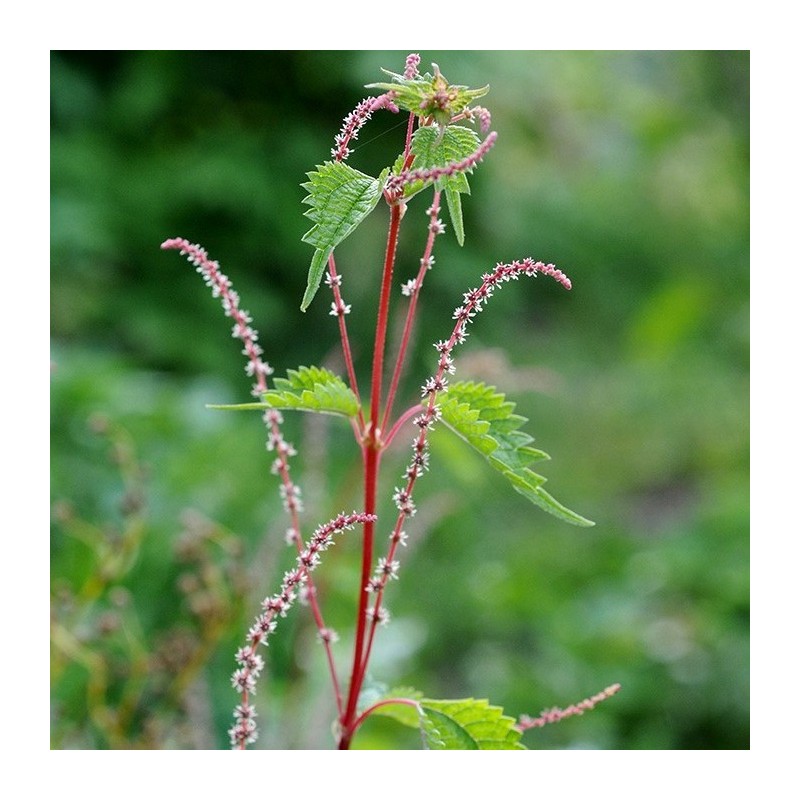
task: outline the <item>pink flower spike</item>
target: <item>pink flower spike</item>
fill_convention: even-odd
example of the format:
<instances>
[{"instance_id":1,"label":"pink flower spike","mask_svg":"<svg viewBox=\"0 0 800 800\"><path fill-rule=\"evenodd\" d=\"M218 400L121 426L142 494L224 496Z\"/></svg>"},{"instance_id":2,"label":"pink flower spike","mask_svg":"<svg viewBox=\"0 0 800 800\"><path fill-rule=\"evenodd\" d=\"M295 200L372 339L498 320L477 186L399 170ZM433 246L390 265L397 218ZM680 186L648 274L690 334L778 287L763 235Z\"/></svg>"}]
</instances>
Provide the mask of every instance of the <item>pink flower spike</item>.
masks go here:
<instances>
[{"instance_id":1,"label":"pink flower spike","mask_svg":"<svg viewBox=\"0 0 800 800\"><path fill-rule=\"evenodd\" d=\"M481 132L485 134L491 128L491 115L488 109L480 106L476 106L470 110L471 115L479 120Z\"/></svg>"},{"instance_id":2,"label":"pink flower spike","mask_svg":"<svg viewBox=\"0 0 800 800\"><path fill-rule=\"evenodd\" d=\"M561 270L555 268L554 264L539 265L538 271L553 278L564 286L567 290L571 290L572 286L571 281Z\"/></svg>"},{"instance_id":3,"label":"pink flower spike","mask_svg":"<svg viewBox=\"0 0 800 800\"><path fill-rule=\"evenodd\" d=\"M375 111L381 109L385 109L390 111L393 113L399 113L400 109L393 101L395 96L395 93L391 91L377 97L372 103L370 110Z\"/></svg>"},{"instance_id":4,"label":"pink flower spike","mask_svg":"<svg viewBox=\"0 0 800 800\"><path fill-rule=\"evenodd\" d=\"M532 728L539 728L551 723L559 722L569 717L582 714L586 711L592 710L596 705L617 693L622 687L617 683L608 687L601 692L576 704L571 705L564 709L556 707L542 712L538 717L532 718L526 715L521 716L516 727L519 731L523 732Z\"/></svg>"},{"instance_id":5,"label":"pink flower spike","mask_svg":"<svg viewBox=\"0 0 800 800\"><path fill-rule=\"evenodd\" d=\"M428 182L451 176L457 173L470 170L477 165L494 145L497 139L497 132L491 132L476 150L466 158L458 162L454 162L443 167L434 167L427 169L408 170L397 175L390 177L386 184L385 191L391 194L398 192L407 184L419 181Z\"/></svg>"},{"instance_id":6,"label":"pink flower spike","mask_svg":"<svg viewBox=\"0 0 800 800\"><path fill-rule=\"evenodd\" d=\"M371 117L375 98L370 96L360 102L353 111L348 114L344 119L340 133L335 136L335 147L330 151L334 161L345 161L352 152L348 146L351 140L358 138L358 132Z\"/></svg>"},{"instance_id":7,"label":"pink flower spike","mask_svg":"<svg viewBox=\"0 0 800 800\"><path fill-rule=\"evenodd\" d=\"M261 604L263 609L248 633L248 645L238 648L235 658L240 667L235 670L231 677L231 683L241 696L241 701L234 711L235 724L229 731L232 748L243 749L255 740L257 735L254 716L249 705L249 696L256 693L256 680L264 666L264 659L254 651L259 644L268 645L267 640L277 626L277 617L284 617L299 595L295 588L302 592L308 585L311 573L319 563L319 553L331 543L334 534L351 529L356 525L377 521L375 515L355 512L349 514L341 513L327 523L318 527L313 537L299 552L295 567L285 573L279 592L264 599ZM336 640L336 634L329 628L321 627L319 633L321 641L328 646Z\"/></svg>"},{"instance_id":8,"label":"pink flower spike","mask_svg":"<svg viewBox=\"0 0 800 800\"><path fill-rule=\"evenodd\" d=\"M177 250L194 265L212 291L212 295L220 299L225 315L233 319L234 323L232 336L240 340L244 346L242 353L249 359L244 369L247 375L255 379L252 394L258 398L266 391L267 385L266 379L274 370L262 359L263 349L257 344L258 334L250 325L252 319L248 312L239 307L239 295L232 288L231 280L223 274L217 261L210 259L205 249L182 238L174 238L165 240L160 246L162 250Z\"/></svg>"},{"instance_id":9,"label":"pink flower spike","mask_svg":"<svg viewBox=\"0 0 800 800\"><path fill-rule=\"evenodd\" d=\"M410 53L406 59L403 77L407 79L413 79L419 76L418 68L421 61L420 55L416 53Z\"/></svg>"}]
</instances>

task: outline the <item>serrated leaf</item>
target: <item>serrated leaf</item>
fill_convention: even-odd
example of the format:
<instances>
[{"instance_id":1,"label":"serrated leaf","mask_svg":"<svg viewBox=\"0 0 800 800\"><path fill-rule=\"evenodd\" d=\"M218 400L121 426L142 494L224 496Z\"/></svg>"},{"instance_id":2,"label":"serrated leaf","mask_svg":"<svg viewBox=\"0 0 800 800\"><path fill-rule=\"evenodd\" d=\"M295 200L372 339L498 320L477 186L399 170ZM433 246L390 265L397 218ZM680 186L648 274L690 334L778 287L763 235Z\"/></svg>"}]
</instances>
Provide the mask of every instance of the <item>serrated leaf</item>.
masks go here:
<instances>
[{"instance_id":1,"label":"serrated leaf","mask_svg":"<svg viewBox=\"0 0 800 800\"><path fill-rule=\"evenodd\" d=\"M264 411L265 409L294 410L341 415L349 417L357 416L359 409L358 399L341 378L324 368L300 366L297 370L288 370L286 378L275 378L273 382L274 388L262 394L262 402L233 405L215 405L210 408L228 410L257 410Z\"/></svg>"},{"instance_id":2,"label":"serrated leaf","mask_svg":"<svg viewBox=\"0 0 800 800\"><path fill-rule=\"evenodd\" d=\"M287 370L287 378L273 378L273 389L265 393L262 397L264 404L272 408L284 410L292 409L342 415L352 417L358 415L359 407L357 398L343 380L324 368L300 366L297 370Z\"/></svg>"},{"instance_id":3,"label":"serrated leaf","mask_svg":"<svg viewBox=\"0 0 800 800\"><path fill-rule=\"evenodd\" d=\"M458 125L451 125L441 128L435 125L419 127L413 134L411 150L415 157L413 163L414 169L429 169L433 167L443 167L449 164L462 161L474 153L480 145L480 138L474 130ZM447 182L463 193L469 190L464 172L460 172L444 178L437 184L441 189Z\"/></svg>"},{"instance_id":4,"label":"serrated leaf","mask_svg":"<svg viewBox=\"0 0 800 800\"><path fill-rule=\"evenodd\" d=\"M465 160L480 146L480 139L474 130L461 126L451 125L441 129L436 126L421 127L415 132L411 149L415 156L413 164L414 168L429 169L433 167L442 167ZM470 191L466 172L461 171L439 179L436 183L437 188L444 191L450 217L458 243L463 246L464 240L464 228L460 194L469 194ZM407 187L405 193L407 197L419 191L423 186L422 182L416 182Z\"/></svg>"},{"instance_id":5,"label":"serrated leaf","mask_svg":"<svg viewBox=\"0 0 800 800\"><path fill-rule=\"evenodd\" d=\"M515 406L493 387L474 382L458 382L450 385L448 392L439 396L442 422L483 456L493 468L506 477L516 491L549 513L569 523L581 526L590 526L594 523L565 507L541 487L547 479L531 470L530 464L550 458L547 454L531 446L534 438L520 429L528 420L523 416L513 413Z\"/></svg>"},{"instance_id":6,"label":"serrated leaf","mask_svg":"<svg viewBox=\"0 0 800 800\"><path fill-rule=\"evenodd\" d=\"M302 202L311 207L304 213L314 222L313 226L301 239L316 248L309 271L307 285L301 305L301 310L305 311L318 290L326 264L335 247L349 235L374 208L380 198L382 189L382 178L376 179L357 170L342 162L326 162L308 175L309 181L301 185L309 192Z\"/></svg>"},{"instance_id":7,"label":"serrated leaf","mask_svg":"<svg viewBox=\"0 0 800 800\"><path fill-rule=\"evenodd\" d=\"M421 692L407 687L399 687L386 691L384 686L374 685L362 692L359 702L359 710L363 711L372 706L377 705L370 713L393 719L409 727L418 728L422 736L423 746L427 749L526 749L520 742L521 732L516 729L516 720L504 714L502 708L490 705L485 699L436 700L422 697ZM408 704L409 700L414 701L414 705Z\"/></svg>"},{"instance_id":8,"label":"serrated leaf","mask_svg":"<svg viewBox=\"0 0 800 800\"><path fill-rule=\"evenodd\" d=\"M490 705L487 700L468 698L467 699L442 701L423 699L419 703L424 713L420 720L420 728L426 749L446 750L481 749L485 750L526 749L520 742L521 732L515 728L516 720L504 714L502 708Z\"/></svg>"}]
</instances>

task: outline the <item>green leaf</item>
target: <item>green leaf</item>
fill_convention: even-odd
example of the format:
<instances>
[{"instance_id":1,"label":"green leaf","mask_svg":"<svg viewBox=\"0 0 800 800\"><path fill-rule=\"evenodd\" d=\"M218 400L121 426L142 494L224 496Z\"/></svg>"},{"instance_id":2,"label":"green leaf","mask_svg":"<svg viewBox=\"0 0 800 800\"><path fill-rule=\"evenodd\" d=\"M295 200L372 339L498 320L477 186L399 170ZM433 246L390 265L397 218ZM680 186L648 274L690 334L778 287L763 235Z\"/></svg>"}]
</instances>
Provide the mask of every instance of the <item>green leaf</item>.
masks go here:
<instances>
[{"instance_id":1,"label":"green leaf","mask_svg":"<svg viewBox=\"0 0 800 800\"><path fill-rule=\"evenodd\" d=\"M358 416L359 404L355 395L340 377L323 368L302 366L295 370L288 370L286 378L277 378L273 380L274 388L263 393L262 402L233 405L223 405L209 406L213 408L228 410L263 410L267 409L294 410L341 415L349 417Z\"/></svg>"},{"instance_id":2,"label":"green leaf","mask_svg":"<svg viewBox=\"0 0 800 800\"><path fill-rule=\"evenodd\" d=\"M307 286L301 304L301 310L305 311L308 307L313 299L319 287L330 256L334 248L322 248L315 250L308 273Z\"/></svg>"},{"instance_id":3,"label":"green leaf","mask_svg":"<svg viewBox=\"0 0 800 800\"><path fill-rule=\"evenodd\" d=\"M264 403L271 408L282 409L293 409L343 415L351 418L358 414L359 406L357 398L343 380L324 368L300 366L297 370L288 370L286 379L278 378L273 379L274 389L266 392L263 396Z\"/></svg>"},{"instance_id":4,"label":"green leaf","mask_svg":"<svg viewBox=\"0 0 800 800\"><path fill-rule=\"evenodd\" d=\"M397 687L390 690L385 690L376 692L367 690L363 691L359 699L359 710L362 711L378 702L385 703L372 710L372 714L391 718L409 727L419 728L421 711L418 705L414 706L407 704L406 700L418 701L422 699L422 693L409 687Z\"/></svg>"},{"instance_id":5,"label":"green leaf","mask_svg":"<svg viewBox=\"0 0 800 800\"><path fill-rule=\"evenodd\" d=\"M429 169L433 167L442 167L462 161L474 153L480 145L480 139L474 130L461 126L451 125L441 129L436 126L421 127L415 132L411 149L415 156L413 164L414 169ZM445 176L436 182L437 189L444 190L450 217L458 243L463 246L464 240L464 229L460 195L470 193L466 172L458 172L450 176ZM421 181L407 186L405 196L409 197L424 187Z\"/></svg>"},{"instance_id":6,"label":"green leaf","mask_svg":"<svg viewBox=\"0 0 800 800\"><path fill-rule=\"evenodd\" d=\"M363 691L359 699L359 711L363 711L376 704L381 703L370 713L391 718L407 726L420 729L425 749L526 749L520 742L521 732L516 729L516 720L503 714L502 708L490 705L486 699L436 700L423 698L419 691L406 687L399 687L387 691L383 686L375 685ZM409 705L408 700L414 701L414 705Z\"/></svg>"},{"instance_id":7,"label":"green leaf","mask_svg":"<svg viewBox=\"0 0 800 800\"><path fill-rule=\"evenodd\" d=\"M308 175L309 181L301 185L309 192L302 202L311 207L304 213L314 222L313 226L301 239L316 248L309 271L307 286L301 305L301 310L305 311L311 302L319 287L325 267L334 248L350 234L374 208L380 198L384 177L376 179L357 170L342 162L326 162Z\"/></svg>"},{"instance_id":8,"label":"green leaf","mask_svg":"<svg viewBox=\"0 0 800 800\"><path fill-rule=\"evenodd\" d=\"M488 700L467 698L469 699L442 701L426 699L419 701L423 714L419 722L425 748L435 750L461 750L465 749L504 750L508 749L521 750L528 749L520 743L521 733L515 727L516 721L511 717L504 715L502 708L489 705Z\"/></svg>"},{"instance_id":9,"label":"green leaf","mask_svg":"<svg viewBox=\"0 0 800 800\"><path fill-rule=\"evenodd\" d=\"M411 151L414 155L413 169L429 169L433 167L443 167L449 164L462 161L471 155L479 148L481 140L474 130L458 125L450 125L443 128L432 125L418 128L413 135ZM466 177L462 171L452 176L441 179L436 185L442 189L446 181L456 187L458 191L468 191Z\"/></svg>"},{"instance_id":10,"label":"green leaf","mask_svg":"<svg viewBox=\"0 0 800 800\"><path fill-rule=\"evenodd\" d=\"M520 429L528 420L523 416L513 413L515 406L493 387L474 382L458 382L450 385L448 392L440 396L440 406L443 423L482 455L492 467L505 476L515 490L547 512L569 523L581 526L590 526L594 523L570 510L556 500L541 487L547 479L531 470L530 465L538 461L549 459L548 454L530 446L535 439Z\"/></svg>"},{"instance_id":11,"label":"green leaf","mask_svg":"<svg viewBox=\"0 0 800 800\"><path fill-rule=\"evenodd\" d=\"M445 186L445 195L448 206L449 213L457 241L460 246L464 246L465 235L460 194L457 190L454 190L449 184Z\"/></svg>"}]
</instances>

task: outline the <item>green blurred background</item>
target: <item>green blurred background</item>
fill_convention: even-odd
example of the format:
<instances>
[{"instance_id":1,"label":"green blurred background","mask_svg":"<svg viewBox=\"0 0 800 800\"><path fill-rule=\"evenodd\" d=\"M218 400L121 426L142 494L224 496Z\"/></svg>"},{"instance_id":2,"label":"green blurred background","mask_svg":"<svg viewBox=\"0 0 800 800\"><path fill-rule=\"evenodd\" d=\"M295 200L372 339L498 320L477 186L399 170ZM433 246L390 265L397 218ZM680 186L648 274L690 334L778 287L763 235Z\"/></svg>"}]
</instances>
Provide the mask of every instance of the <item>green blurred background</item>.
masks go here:
<instances>
[{"instance_id":1,"label":"green blurred background","mask_svg":"<svg viewBox=\"0 0 800 800\"><path fill-rule=\"evenodd\" d=\"M579 700L617 681L624 690L593 713L525 734L530 748L737 749L749 748L749 261L749 57L747 52L421 52L424 69L434 60L452 83L492 86L486 99L499 142L471 179L472 196L464 200L467 240L463 250L447 235L437 242L437 265L427 278L405 399L411 399L436 362L432 343L452 331L451 309L494 263L529 256L558 264L574 281L571 294L549 280L519 282L499 293L473 326L456 377L486 380L511 396L551 461L541 467L553 495L598 524L575 529L532 507L447 432L433 434L431 472L420 485L401 576L386 598L394 621L379 633L372 668L375 683L416 686L432 697L484 696L516 716ZM406 52L67 52L51 53L52 394L51 405L52 746L56 748L224 748L235 694L229 684L233 655L264 595L272 591L292 556L283 543L284 521L258 415L208 411L206 403L247 401L249 384L227 321L187 262L158 247L169 236L201 242L235 282L277 373L304 363L342 370L337 334L324 289L305 316L298 311L312 249L299 240L308 227L300 182L328 155L342 119L386 68L401 72ZM280 623L257 699L261 714L260 748L330 748L333 703L310 614L301 608ZM346 424L287 415L287 436L302 452L292 464L306 499L306 527L360 505L357 455ZM387 214L384 203L337 251L359 374L366 381ZM342 668L349 662L358 567L358 535L330 550L317 575ZM376 175L402 148L401 119L381 111L363 131L350 165ZM400 281L414 275L425 236L423 198L408 208L396 272ZM387 719L367 722L354 743L361 748L418 747L417 739ZM384 463L383 519L391 518L390 494L408 458L405 442Z\"/></svg>"}]
</instances>

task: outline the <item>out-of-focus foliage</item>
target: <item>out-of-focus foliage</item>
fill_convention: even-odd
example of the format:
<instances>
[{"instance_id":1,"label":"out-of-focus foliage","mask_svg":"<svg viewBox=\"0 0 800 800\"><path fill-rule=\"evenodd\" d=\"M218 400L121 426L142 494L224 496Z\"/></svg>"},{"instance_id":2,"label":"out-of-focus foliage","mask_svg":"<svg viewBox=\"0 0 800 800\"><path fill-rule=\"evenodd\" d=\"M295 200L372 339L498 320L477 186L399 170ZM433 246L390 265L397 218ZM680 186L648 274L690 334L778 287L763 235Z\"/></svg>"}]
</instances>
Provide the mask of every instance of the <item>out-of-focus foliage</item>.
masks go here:
<instances>
[{"instance_id":1,"label":"out-of-focus foliage","mask_svg":"<svg viewBox=\"0 0 800 800\"><path fill-rule=\"evenodd\" d=\"M514 716L580 700L617 681L623 690L590 714L524 734L530 748L745 748L749 746L748 252L749 60L739 52L422 52L422 68L435 61L454 83L492 87L485 99L499 142L473 175L463 200L466 246L440 236L435 267L426 281L405 399L413 399L435 362L434 342L452 330L451 311L494 263L528 256L557 263L574 281L571 294L549 281L522 282L496 296L475 324L457 362L459 379L484 380L508 395L551 460L541 467L555 496L598 524L588 529L565 525L520 498L467 445L444 432L432 434L432 470L420 487L400 577L386 597L394 619L376 641L372 670L375 681L413 685L430 697L485 697ZM338 126L384 68L400 70L406 52L53 52L52 57L52 742L56 748L223 747L235 695L229 684L234 649L292 557L283 544L284 520L258 415L207 410L206 404L247 402L249 382L226 320L186 262L158 248L171 235L201 242L235 282L277 373L313 362L342 373L336 327L323 302L299 312L308 269L302 184L308 171L328 158ZM266 651L269 675L260 688L261 747L329 748L333 706L310 615L296 608ZM287 436L303 454L292 462L305 496L307 527L358 505L358 457L346 420L287 412ZM377 278L385 242L386 209L381 205L337 250L359 375L368 375ZM342 635L335 652L344 669L350 659L359 550L356 533L328 556L317 573L328 623ZM375 176L401 149L406 122L382 110L363 130L349 164ZM425 235L424 196L408 207L396 268L400 282L415 274ZM393 720L375 718L355 738L356 747L418 747L418 739ZM409 452L401 435L384 463L384 514Z\"/></svg>"}]
</instances>

